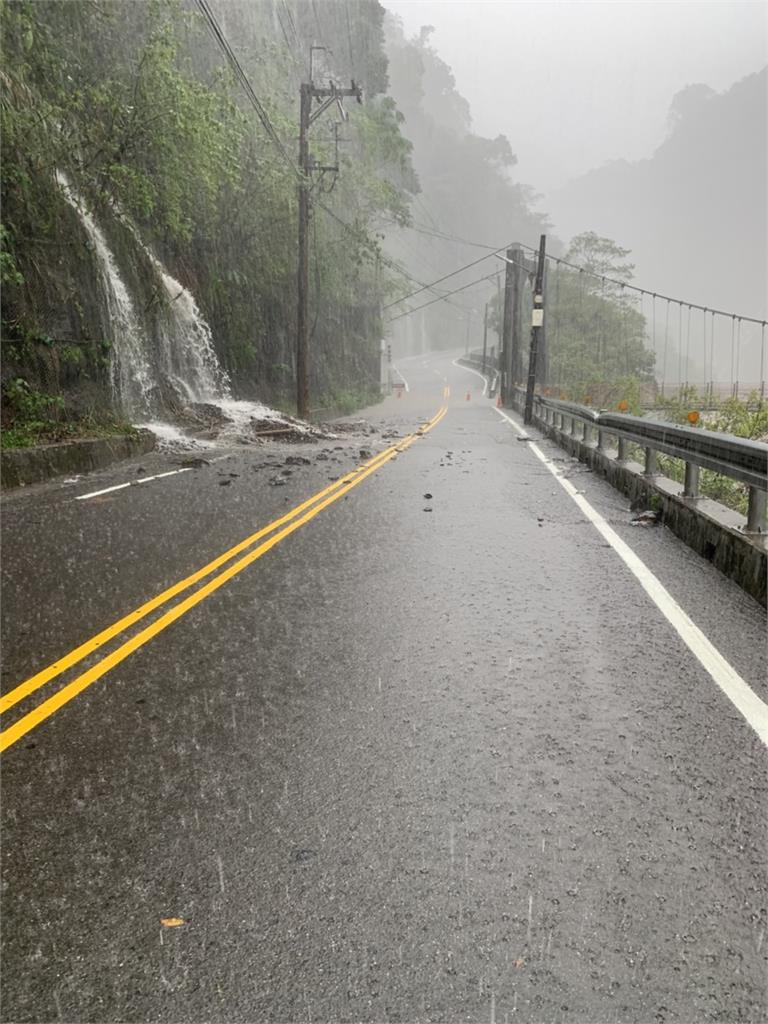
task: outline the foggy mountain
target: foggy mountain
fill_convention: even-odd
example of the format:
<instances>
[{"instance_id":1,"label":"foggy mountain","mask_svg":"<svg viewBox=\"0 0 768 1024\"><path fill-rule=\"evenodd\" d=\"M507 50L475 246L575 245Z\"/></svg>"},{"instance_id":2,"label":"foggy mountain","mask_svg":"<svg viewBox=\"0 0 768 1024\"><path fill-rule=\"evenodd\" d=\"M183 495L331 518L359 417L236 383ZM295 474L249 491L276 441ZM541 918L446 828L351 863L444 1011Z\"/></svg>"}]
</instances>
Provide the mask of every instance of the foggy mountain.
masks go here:
<instances>
[{"instance_id":1,"label":"foggy mountain","mask_svg":"<svg viewBox=\"0 0 768 1024\"><path fill-rule=\"evenodd\" d=\"M616 239L632 250L638 284L685 300L747 316L763 318L768 313L766 248L768 160L768 68L744 78L719 95L704 84L690 85L675 95L669 113L669 133L650 159L634 162L614 161L577 178L549 197L549 208L558 234L565 238L589 229Z\"/></svg>"},{"instance_id":2,"label":"foggy mountain","mask_svg":"<svg viewBox=\"0 0 768 1024\"><path fill-rule=\"evenodd\" d=\"M389 89L402 118L401 132L413 146L410 157L420 185L406 225L387 231L387 250L419 281L430 282L482 257L484 247L501 247L516 240L536 244L541 231L547 230L547 218L533 208L534 192L516 178L514 144L503 135L485 139L473 131L470 105L458 89L451 69L431 45L432 28L425 26L418 35L407 37L400 20L389 15L385 20ZM484 304L499 291L499 281L483 281L446 302L435 303L423 311L391 322L391 336L395 352L413 351L427 345L428 336L433 347L444 348L482 344ZM500 261L489 256L487 260L448 280L439 291L446 292L502 270ZM431 301L438 293L425 290L404 306L397 307L396 313ZM498 342L494 334L489 344Z\"/></svg>"}]
</instances>

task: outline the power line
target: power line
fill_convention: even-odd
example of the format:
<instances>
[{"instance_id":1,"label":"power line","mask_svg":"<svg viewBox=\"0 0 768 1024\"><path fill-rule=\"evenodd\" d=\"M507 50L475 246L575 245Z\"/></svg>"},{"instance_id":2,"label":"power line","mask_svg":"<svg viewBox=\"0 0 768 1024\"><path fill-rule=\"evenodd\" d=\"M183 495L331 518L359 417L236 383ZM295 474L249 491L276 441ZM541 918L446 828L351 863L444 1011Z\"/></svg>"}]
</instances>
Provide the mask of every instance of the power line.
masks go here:
<instances>
[{"instance_id":1,"label":"power line","mask_svg":"<svg viewBox=\"0 0 768 1024\"><path fill-rule=\"evenodd\" d=\"M443 296L441 296L421 305L408 310L393 317L388 318L387 322L391 322L425 308L435 303L446 300L450 296L483 282L499 277L502 271L496 271L496 272L459 287Z\"/></svg>"},{"instance_id":2,"label":"power line","mask_svg":"<svg viewBox=\"0 0 768 1024\"><path fill-rule=\"evenodd\" d=\"M358 240L369 246L372 244L370 237L361 229L348 223L322 202L316 201L315 205L321 209L330 217L346 230L347 232ZM413 277L408 273L398 264L384 255L383 253L379 253L379 258L383 264L413 283L421 285L422 283Z\"/></svg>"},{"instance_id":3,"label":"power line","mask_svg":"<svg viewBox=\"0 0 768 1024\"><path fill-rule=\"evenodd\" d=\"M215 39L240 82L264 129L290 170L301 180L301 173L291 158L272 123L266 110L256 94L238 59L231 48L206 0L195 0ZM709 313L760 325L764 328L768 325L766 320L741 315L733 312L718 310L656 292L588 270L561 258L548 256L548 260L558 265L563 265L601 281L644 295ZM432 290L434 286L498 253L504 251L508 246L493 249L489 246L414 224L412 228L424 234L490 250L488 254L428 284L421 284L409 275L400 267L382 257L382 262L414 283L420 284L418 289L384 306L384 310L426 290ZM318 204L349 231L350 226L326 207ZM532 253L538 252L535 248L520 243L520 247ZM319 20L314 0L312 6L319 29ZM439 301L463 289L458 289L433 301Z\"/></svg>"},{"instance_id":4,"label":"power line","mask_svg":"<svg viewBox=\"0 0 768 1024\"><path fill-rule=\"evenodd\" d=\"M294 163L274 127L265 108L258 98L245 72L239 62L209 6L208 0L196 0L199 7L215 39L244 89L260 120L269 137L290 169L302 181L302 176L298 168ZM367 244L371 244L368 236L345 221L319 200L316 204L348 232ZM414 284L419 285L419 289L431 288L411 276L398 265L381 254L380 258L382 263ZM286 11L290 14L287 4L284 4ZM316 8L314 12L317 20Z\"/></svg>"},{"instance_id":5,"label":"power line","mask_svg":"<svg viewBox=\"0 0 768 1024\"><path fill-rule=\"evenodd\" d=\"M422 291L430 288L480 263L494 255L505 250L509 246L504 246L487 254L428 284L382 307L383 309L387 309L404 301L418 294ZM454 294L452 292L446 294Z\"/></svg>"},{"instance_id":6,"label":"power line","mask_svg":"<svg viewBox=\"0 0 768 1024\"><path fill-rule=\"evenodd\" d=\"M493 252L501 251L489 245L469 240L418 224L418 222L412 221L408 227L418 233L429 236L448 241L456 242L473 247L490 250Z\"/></svg>"},{"instance_id":7,"label":"power line","mask_svg":"<svg viewBox=\"0 0 768 1024\"><path fill-rule=\"evenodd\" d=\"M213 35L215 40L223 52L256 112L265 131L292 172L301 180L301 174L288 153L272 123L266 110L256 94L249 80L238 59L234 53L206 0L196 0L198 6Z\"/></svg>"},{"instance_id":8,"label":"power line","mask_svg":"<svg viewBox=\"0 0 768 1024\"><path fill-rule=\"evenodd\" d=\"M759 325L768 326L768 321L741 315L736 313L714 309L685 300L669 296L588 270L561 258L547 255L547 260L574 270L601 281L619 286L640 294L705 312ZM422 234L493 251L489 254L500 253L502 249L492 250L491 246L459 237L412 222L410 229ZM519 243L520 247L533 254L537 254L538 250L534 247Z\"/></svg>"}]
</instances>

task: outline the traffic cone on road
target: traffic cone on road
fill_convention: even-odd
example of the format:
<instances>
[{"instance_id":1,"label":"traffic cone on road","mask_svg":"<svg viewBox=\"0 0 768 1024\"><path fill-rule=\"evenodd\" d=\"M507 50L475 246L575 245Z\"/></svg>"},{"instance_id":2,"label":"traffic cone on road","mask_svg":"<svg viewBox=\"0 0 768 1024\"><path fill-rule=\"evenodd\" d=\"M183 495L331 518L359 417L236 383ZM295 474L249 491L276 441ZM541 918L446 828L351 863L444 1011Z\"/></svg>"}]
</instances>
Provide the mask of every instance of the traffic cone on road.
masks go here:
<instances>
[{"instance_id":1,"label":"traffic cone on road","mask_svg":"<svg viewBox=\"0 0 768 1024\"><path fill-rule=\"evenodd\" d=\"M470 401L471 397L471 393L470 390L468 390L466 396L466 401Z\"/></svg>"}]
</instances>

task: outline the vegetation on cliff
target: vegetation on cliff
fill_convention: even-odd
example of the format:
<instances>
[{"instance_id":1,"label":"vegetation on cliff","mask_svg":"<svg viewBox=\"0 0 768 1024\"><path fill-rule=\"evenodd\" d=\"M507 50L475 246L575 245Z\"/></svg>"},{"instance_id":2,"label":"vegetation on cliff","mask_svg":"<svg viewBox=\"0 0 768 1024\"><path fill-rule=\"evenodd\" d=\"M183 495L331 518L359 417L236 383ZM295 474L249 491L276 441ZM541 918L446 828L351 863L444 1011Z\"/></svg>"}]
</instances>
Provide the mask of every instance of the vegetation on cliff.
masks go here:
<instances>
[{"instance_id":1,"label":"vegetation on cliff","mask_svg":"<svg viewBox=\"0 0 768 1024\"><path fill-rule=\"evenodd\" d=\"M1 10L3 38L3 365L5 426L18 425L35 405L35 422L57 418L63 403L66 417L103 415L110 409L111 328L86 235L55 182L63 172L100 225L144 318L161 299L138 240L151 250L195 296L212 329L217 353L238 394L288 406L292 402L296 287L296 172L264 130L193 3L114 0L5 0ZM382 299L393 288L393 273L380 261L380 223L408 221L409 196L418 188L395 104L385 93L387 85L381 8L375 0L350 4L329 0L318 8L302 1L284 7L281 36L271 5L232 1L214 8L226 35L237 42L238 59L289 155L295 154L298 90L311 44L318 34L332 38L343 28L344 43L318 72L339 79L355 76L365 91L365 104L352 108L342 132L339 175L315 176L316 211L312 224L312 306L313 392L317 406L371 395L377 388ZM312 150L320 164L331 164L330 119L313 129Z\"/></svg>"}]
</instances>

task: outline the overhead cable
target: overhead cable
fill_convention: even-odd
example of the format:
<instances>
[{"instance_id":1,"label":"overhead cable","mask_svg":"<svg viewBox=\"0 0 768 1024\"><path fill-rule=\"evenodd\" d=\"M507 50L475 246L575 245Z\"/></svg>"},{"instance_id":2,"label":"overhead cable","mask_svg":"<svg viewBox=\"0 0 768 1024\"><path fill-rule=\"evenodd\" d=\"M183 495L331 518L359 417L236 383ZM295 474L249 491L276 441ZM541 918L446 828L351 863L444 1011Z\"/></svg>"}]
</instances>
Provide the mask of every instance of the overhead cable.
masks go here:
<instances>
[{"instance_id":1,"label":"overhead cable","mask_svg":"<svg viewBox=\"0 0 768 1024\"><path fill-rule=\"evenodd\" d=\"M500 252L504 251L510 246L504 246L487 254L428 284L416 290L393 301L382 307L385 310L406 300L458 274L465 270L469 269Z\"/></svg>"},{"instance_id":2,"label":"overhead cable","mask_svg":"<svg viewBox=\"0 0 768 1024\"><path fill-rule=\"evenodd\" d=\"M441 296L421 305L405 311L392 317L388 318L386 322L392 322L438 302L444 301L450 296L481 283L498 277L503 271L498 271L473 281Z\"/></svg>"},{"instance_id":3,"label":"overhead cable","mask_svg":"<svg viewBox=\"0 0 768 1024\"><path fill-rule=\"evenodd\" d=\"M214 37L243 88L265 131L292 172L301 179L301 173L289 154L272 123L266 110L256 94L249 80L238 59L234 53L209 5L208 0L196 0L198 6Z\"/></svg>"}]
</instances>

